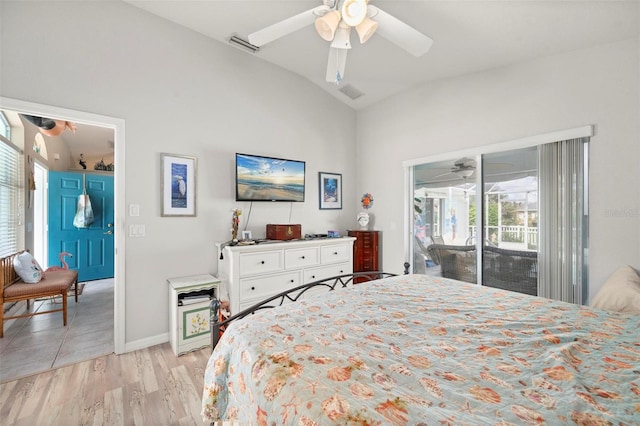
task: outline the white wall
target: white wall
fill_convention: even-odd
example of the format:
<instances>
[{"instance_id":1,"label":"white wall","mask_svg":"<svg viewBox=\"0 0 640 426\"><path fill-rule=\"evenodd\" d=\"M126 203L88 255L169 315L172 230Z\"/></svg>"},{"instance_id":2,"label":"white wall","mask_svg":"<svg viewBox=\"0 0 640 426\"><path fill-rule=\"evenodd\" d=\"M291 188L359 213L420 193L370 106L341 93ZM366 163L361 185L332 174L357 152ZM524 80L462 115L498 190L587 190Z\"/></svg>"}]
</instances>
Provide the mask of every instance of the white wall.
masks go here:
<instances>
[{"instance_id":1,"label":"white wall","mask_svg":"<svg viewBox=\"0 0 640 426\"><path fill-rule=\"evenodd\" d=\"M594 295L609 275L619 266L627 264L640 269L640 138L639 39L633 39L461 77L438 81L379 103L358 113L358 191L372 192L376 201L373 210L377 218L377 228L384 232L384 270L398 270L404 261L403 246L403 182L402 161L527 137L592 124L596 126L596 135L592 138L590 170L590 241L589 264L590 296Z\"/></svg>"},{"instance_id":2,"label":"white wall","mask_svg":"<svg viewBox=\"0 0 640 426\"><path fill-rule=\"evenodd\" d=\"M344 210L319 211L318 206L318 171L343 173L343 192L345 200L355 199L355 112L307 81L234 48L211 40L121 2L48 2L4 2L0 3L2 41L0 48L0 96L125 119L126 129L126 164L115 164L116 168L126 166L126 204L140 204L140 217L126 217L125 229L131 224L146 224L146 238L127 238L125 287L126 321L126 343L152 340L167 333L169 326L167 278L204 273L218 273L214 243L230 239L231 208L240 207L248 211L249 204L234 202L234 152L270 155L306 161L306 201L302 203L254 203L248 228L255 237L264 236L266 223L301 223L303 233L321 233L330 229L347 230L356 214L356 204L345 203ZM198 160L197 218L160 218L160 152L197 156Z\"/></svg>"}]
</instances>

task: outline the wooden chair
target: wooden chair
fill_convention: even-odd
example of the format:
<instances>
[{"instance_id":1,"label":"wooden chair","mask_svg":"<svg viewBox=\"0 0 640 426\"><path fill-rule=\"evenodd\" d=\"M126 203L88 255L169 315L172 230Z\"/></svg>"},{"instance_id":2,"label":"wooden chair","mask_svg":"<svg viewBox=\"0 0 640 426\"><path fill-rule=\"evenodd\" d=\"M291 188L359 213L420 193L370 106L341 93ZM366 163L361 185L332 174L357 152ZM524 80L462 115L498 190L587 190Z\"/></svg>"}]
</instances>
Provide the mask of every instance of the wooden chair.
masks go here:
<instances>
[{"instance_id":1,"label":"wooden chair","mask_svg":"<svg viewBox=\"0 0 640 426\"><path fill-rule=\"evenodd\" d=\"M0 294L0 338L2 338L4 333L4 320L19 318L55 312L63 312L63 326L67 326L67 296L70 289L75 283L75 302L78 303L78 288L77 284L78 270L62 270L46 272L42 280L37 283L25 283L18 275L15 270L13 263L13 259L23 252L18 252L0 259L0 286L2 290ZM30 300L43 297L58 296L62 296L62 307L46 311L30 312ZM24 314L4 317L4 303L23 301L27 301L27 312Z\"/></svg>"}]
</instances>

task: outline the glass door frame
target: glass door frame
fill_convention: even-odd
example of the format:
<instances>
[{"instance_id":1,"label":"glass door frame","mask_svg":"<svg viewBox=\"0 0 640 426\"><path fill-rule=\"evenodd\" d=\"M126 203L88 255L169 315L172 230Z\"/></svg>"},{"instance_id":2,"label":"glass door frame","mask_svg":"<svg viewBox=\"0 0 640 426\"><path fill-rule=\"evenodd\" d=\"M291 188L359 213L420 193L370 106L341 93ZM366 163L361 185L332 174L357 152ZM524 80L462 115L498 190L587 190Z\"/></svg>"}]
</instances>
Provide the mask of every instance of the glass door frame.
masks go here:
<instances>
[{"instance_id":1,"label":"glass door frame","mask_svg":"<svg viewBox=\"0 0 640 426\"><path fill-rule=\"evenodd\" d=\"M413 272L415 268L411 261L415 248L413 235L414 225L413 205L414 201L414 166L422 164L454 160L458 158L467 157L475 159L476 163L476 188L483 188L482 175L483 177L481 155L530 147L559 141L585 137L592 137L595 133L593 124L580 127L556 131L518 139L481 146L464 150L442 153L403 161L402 165L404 169L404 224L403 228L404 236L404 257L410 265L409 271ZM476 253L482 253L484 237L483 220L476 219ZM477 282L482 284L482 260L481 256L476 264L477 272ZM484 211L484 197L475 196L478 200L477 208L479 212Z\"/></svg>"}]
</instances>

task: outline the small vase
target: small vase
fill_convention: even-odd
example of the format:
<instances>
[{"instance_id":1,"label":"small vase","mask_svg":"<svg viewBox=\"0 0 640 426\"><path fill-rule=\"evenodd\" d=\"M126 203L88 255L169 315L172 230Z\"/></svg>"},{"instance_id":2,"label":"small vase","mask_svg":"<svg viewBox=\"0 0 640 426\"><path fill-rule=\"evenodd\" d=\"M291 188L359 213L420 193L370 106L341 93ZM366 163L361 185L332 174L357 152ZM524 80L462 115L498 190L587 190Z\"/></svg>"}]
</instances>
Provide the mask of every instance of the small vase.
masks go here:
<instances>
[{"instance_id":1,"label":"small vase","mask_svg":"<svg viewBox=\"0 0 640 426\"><path fill-rule=\"evenodd\" d=\"M361 211L357 216L357 221L360 227L360 230L367 230L368 228L370 218L368 213L365 211Z\"/></svg>"}]
</instances>

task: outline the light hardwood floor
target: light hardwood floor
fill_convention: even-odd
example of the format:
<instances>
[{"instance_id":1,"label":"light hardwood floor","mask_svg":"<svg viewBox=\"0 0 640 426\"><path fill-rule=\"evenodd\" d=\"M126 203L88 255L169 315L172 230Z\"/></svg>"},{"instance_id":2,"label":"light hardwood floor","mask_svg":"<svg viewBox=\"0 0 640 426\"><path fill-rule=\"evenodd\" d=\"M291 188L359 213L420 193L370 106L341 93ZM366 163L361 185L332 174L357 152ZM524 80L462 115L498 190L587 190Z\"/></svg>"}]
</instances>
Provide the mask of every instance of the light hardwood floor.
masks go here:
<instances>
[{"instance_id":1,"label":"light hardwood floor","mask_svg":"<svg viewBox=\"0 0 640 426\"><path fill-rule=\"evenodd\" d=\"M206 348L176 357L168 343L153 347L120 355L112 354L6 383L0 385L0 422L3 426L16 425L200 425L204 424L200 416L204 371L211 349Z\"/></svg>"}]
</instances>

